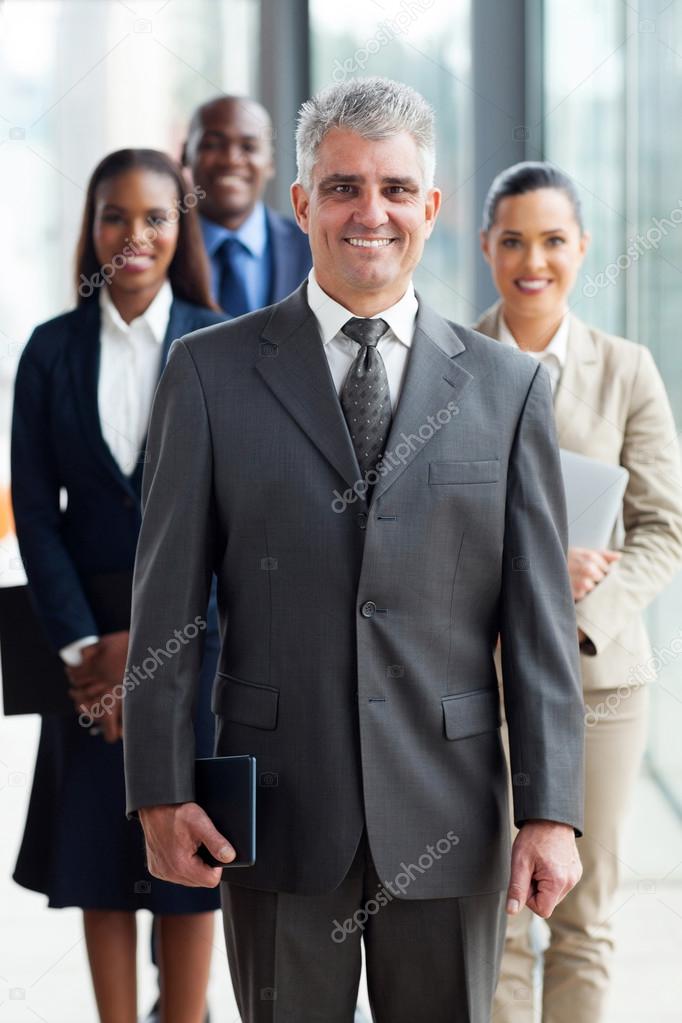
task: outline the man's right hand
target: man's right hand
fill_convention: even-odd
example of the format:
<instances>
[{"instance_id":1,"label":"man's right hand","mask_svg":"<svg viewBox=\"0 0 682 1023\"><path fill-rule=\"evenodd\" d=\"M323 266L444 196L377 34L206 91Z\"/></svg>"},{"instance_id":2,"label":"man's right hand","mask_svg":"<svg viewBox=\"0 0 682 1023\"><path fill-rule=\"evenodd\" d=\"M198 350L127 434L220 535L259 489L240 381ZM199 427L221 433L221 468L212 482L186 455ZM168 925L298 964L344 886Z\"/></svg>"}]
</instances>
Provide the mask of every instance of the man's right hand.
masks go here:
<instances>
[{"instance_id":1,"label":"man's right hand","mask_svg":"<svg viewBox=\"0 0 682 1023\"><path fill-rule=\"evenodd\" d=\"M229 864L236 856L235 851L226 838L218 832L205 812L194 802L140 808L138 812L145 833L148 868L151 874L159 879L194 887L217 887L222 878L222 868L208 866L197 854L198 847L203 843L215 858Z\"/></svg>"}]
</instances>

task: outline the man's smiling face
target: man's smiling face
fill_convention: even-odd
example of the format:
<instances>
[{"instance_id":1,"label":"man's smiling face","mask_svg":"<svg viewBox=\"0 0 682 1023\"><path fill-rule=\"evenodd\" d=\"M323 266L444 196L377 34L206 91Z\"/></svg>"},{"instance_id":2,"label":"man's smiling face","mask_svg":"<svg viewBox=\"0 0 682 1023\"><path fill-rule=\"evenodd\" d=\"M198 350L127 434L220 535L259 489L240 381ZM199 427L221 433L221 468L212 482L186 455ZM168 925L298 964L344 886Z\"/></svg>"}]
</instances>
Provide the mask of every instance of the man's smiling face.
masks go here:
<instances>
[{"instance_id":1,"label":"man's smiling face","mask_svg":"<svg viewBox=\"0 0 682 1023\"><path fill-rule=\"evenodd\" d=\"M235 231L247 218L263 195L267 184L274 174L271 138L272 130L267 113L260 105L247 99L226 97L205 104L197 114L186 145L185 158L191 167L193 182L206 193L199 203L200 212L209 219Z\"/></svg>"},{"instance_id":2,"label":"man's smiling face","mask_svg":"<svg viewBox=\"0 0 682 1023\"><path fill-rule=\"evenodd\" d=\"M425 189L418 149L413 137L406 132L381 140L369 140L348 129L331 128L318 147L310 193L297 183L292 188L292 199L299 225L309 236L317 280L324 291L347 308L360 315L371 315L394 304L402 297L433 228L440 204L440 192L436 189Z\"/></svg>"}]
</instances>

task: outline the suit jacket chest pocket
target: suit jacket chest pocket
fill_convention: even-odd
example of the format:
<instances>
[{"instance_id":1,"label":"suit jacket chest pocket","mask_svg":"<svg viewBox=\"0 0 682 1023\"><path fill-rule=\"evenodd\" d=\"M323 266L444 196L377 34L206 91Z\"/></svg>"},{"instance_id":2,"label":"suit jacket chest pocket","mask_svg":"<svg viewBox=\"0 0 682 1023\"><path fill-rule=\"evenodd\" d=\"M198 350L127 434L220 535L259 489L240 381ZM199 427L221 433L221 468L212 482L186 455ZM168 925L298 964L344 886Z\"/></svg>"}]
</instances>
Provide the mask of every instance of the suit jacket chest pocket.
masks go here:
<instances>
[{"instance_id":1,"label":"suit jacket chest pocket","mask_svg":"<svg viewBox=\"0 0 682 1023\"><path fill-rule=\"evenodd\" d=\"M433 461L429 463L429 470L428 481L430 486L439 487L446 487L468 485L484 485L498 482L500 477L500 464L499 459L486 459L470 461Z\"/></svg>"}]
</instances>

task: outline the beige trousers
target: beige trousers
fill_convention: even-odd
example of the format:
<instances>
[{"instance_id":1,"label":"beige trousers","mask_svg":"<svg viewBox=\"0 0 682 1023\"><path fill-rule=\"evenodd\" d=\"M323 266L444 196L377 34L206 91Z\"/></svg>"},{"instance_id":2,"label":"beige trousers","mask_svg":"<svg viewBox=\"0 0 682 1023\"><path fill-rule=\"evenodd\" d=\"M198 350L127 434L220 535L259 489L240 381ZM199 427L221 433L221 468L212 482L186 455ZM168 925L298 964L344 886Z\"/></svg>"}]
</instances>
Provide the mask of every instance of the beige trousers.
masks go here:
<instances>
[{"instance_id":1,"label":"beige trousers","mask_svg":"<svg viewBox=\"0 0 682 1023\"><path fill-rule=\"evenodd\" d=\"M603 1020L614 944L610 916L620 877L620 849L622 830L641 764L647 733L648 690L644 687L631 688L627 696L622 689L585 691L586 716L584 836L577 843L583 865L583 879L558 906L548 921L549 941L542 966L542 1023L599 1023ZM492 1019L496 1023L536 1023L538 994L534 989L534 973L537 957L530 943L531 912L526 908L516 918L508 918L507 934Z\"/></svg>"}]
</instances>

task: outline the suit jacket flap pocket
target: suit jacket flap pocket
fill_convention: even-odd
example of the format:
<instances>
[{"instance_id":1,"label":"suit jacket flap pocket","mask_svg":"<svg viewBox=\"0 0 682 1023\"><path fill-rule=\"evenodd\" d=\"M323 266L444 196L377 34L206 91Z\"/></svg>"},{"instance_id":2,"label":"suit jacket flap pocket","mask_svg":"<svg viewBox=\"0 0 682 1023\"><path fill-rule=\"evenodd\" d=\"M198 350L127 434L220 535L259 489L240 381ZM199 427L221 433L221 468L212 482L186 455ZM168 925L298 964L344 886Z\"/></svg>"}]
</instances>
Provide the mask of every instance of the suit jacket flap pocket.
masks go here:
<instances>
[{"instance_id":1,"label":"suit jacket flap pocket","mask_svg":"<svg viewBox=\"0 0 682 1023\"><path fill-rule=\"evenodd\" d=\"M272 687L247 681L219 672L213 693L212 706L213 712L235 723L265 729L275 729L277 725L279 691Z\"/></svg>"},{"instance_id":2,"label":"suit jacket flap pocket","mask_svg":"<svg viewBox=\"0 0 682 1023\"><path fill-rule=\"evenodd\" d=\"M429 463L429 485L490 483L498 481L500 466L499 459L491 459L487 460L467 461L433 461Z\"/></svg>"},{"instance_id":3,"label":"suit jacket flap pocket","mask_svg":"<svg viewBox=\"0 0 682 1023\"><path fill-rule=\"evenodd\" d=\"M448 740L461 739L497 729L500 724L499 698L497 689L485 688L461 694L456 694L442 698L445 734Z\"/></svg>"}]
</instances>

